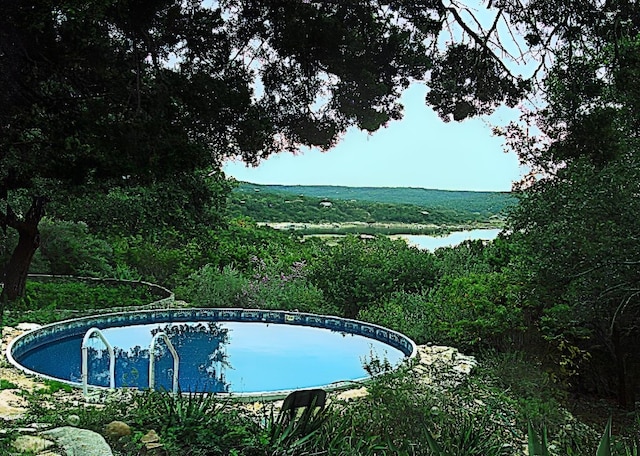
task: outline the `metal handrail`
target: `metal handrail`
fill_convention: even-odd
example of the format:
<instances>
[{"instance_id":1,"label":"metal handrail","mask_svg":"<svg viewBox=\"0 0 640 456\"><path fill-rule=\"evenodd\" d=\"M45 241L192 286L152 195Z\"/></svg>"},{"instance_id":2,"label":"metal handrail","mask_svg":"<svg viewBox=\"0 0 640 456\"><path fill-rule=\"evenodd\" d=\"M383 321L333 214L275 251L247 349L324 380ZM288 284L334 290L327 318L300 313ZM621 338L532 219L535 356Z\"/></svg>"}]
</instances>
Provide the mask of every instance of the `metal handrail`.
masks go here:
<instances>
[{"instance_id":1,"label":"metal handrail","mask_svg":"<svg viewBox=\"0 0 640 456\"><path fill-rule=\"evenodd\" d=\"M153 391L155 380L155 343L160 337L164 340L173 357L173 369L172 390L173 394L177 394L178 390L179 357L174 347L166 333L162 332L158 332L153 337L150 344L149 353L149 389Z\"/></svg>"},{"instance_id":2,"label":"metal handrail","mask_svg":"<svg viewBox=\"0 0 640 456\"><path fill-rule=\"evenodd\" d=\"M115 389L115 354L113 348L106 339L101 330L95 327L91 327L85 334L83 338L81 347L82 355L82 360L81 373L83 388L83 393L86 397L88 393L88 349L87 344L91 336L95 334L99 337L107 348L109 355L109 370L110 388Z\"/></svg>"}]
</instances>

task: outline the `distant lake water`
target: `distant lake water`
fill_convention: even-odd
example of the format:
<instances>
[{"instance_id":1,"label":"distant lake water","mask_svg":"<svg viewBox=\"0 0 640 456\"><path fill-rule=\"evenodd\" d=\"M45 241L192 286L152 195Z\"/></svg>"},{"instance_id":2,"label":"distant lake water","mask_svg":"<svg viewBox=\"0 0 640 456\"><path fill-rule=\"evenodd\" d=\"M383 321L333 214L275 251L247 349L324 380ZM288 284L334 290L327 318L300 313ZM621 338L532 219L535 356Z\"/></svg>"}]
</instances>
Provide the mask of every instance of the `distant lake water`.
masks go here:
<instances>
[{"instance_id":1,"label":"distant lake water","mask_svg":"<svg viewBox=\"0 0 640 456\"><path fill-rule=\"evenodd\" d=\"M494 240L502 230L500 229L475 229L473 230L453 232L445 236L415 235L399 235L398 237L406 240L408 244L420 248L418 249L433 251L442 247L450 247L455 246L467 240Z\"/></svg>"}]
</instances>

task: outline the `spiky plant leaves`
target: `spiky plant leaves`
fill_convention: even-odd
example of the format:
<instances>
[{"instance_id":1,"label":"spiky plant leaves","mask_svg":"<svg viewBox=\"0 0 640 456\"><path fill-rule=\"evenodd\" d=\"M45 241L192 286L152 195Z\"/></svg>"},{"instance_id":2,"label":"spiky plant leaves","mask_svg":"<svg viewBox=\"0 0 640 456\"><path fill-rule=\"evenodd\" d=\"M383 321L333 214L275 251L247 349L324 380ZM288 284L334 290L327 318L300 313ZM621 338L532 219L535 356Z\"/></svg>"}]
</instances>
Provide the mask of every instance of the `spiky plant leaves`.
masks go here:
<instances>
[{"instance_id":1,"label":"spiky plant leaves","mask_svg":"<svg viewBox=\"0 0 640 456\"><path fill-rule=\"evenodd\" d=\"M596 456L611 456L611 431L612 419L610 416L601 439L596 452Z\"/></svg>"},{"instance_id":2,"label":"spiky plant leaves","mask_svg":"<svg viewBox=\"0 0 640 456\"><path fill-rule=\"evenodd\" d=\"M528 451L530 456L550 456L548 449L546 428L543 428L542 441L540 439L533 428L530 421L528 424Z\"/></svg>"}]
</instances>

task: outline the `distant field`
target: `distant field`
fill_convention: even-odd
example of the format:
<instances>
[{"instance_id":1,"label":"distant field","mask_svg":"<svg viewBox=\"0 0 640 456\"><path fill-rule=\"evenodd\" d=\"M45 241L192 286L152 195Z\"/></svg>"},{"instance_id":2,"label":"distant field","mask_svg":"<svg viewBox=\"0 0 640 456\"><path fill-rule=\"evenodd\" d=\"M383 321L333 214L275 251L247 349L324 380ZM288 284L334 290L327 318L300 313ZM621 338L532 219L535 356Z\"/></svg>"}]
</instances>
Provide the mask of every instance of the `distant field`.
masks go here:
<instances>
[{"instance_id":1,"label":"distant field","mask_svg":"<svg viewBox=\"0 0 640 456\"><path fill-rule=\"evenodd\" d=\"M277 229L301 232L307 235L334 235L357 234L384 234L388 235L405 234L440 235L445 234L451 230L436 225L414 224L392 223L367 223L355 221L356 222L334 223L320 223L260 222L259 225L265 225ZM461 226L456 228L464 229L472 227ZM480 228L483 226L475 226L472 228Z\"/></svg>"},{"instance_id":2,"label":"distant field","mask_svg":"<svg viewBox=\"0 0 640 456\"><path fill-rule=\"evenodd\" d=\"M231 216L245 216L281 229L290 229L311 233L377 232L404 232L425 233L457 227L500 227L504 221L505 211L516 199L508 193L448 191L413 188L398 188L264 185L241 183L230 196L228 207Z\"/></svg>"}]
</instances>

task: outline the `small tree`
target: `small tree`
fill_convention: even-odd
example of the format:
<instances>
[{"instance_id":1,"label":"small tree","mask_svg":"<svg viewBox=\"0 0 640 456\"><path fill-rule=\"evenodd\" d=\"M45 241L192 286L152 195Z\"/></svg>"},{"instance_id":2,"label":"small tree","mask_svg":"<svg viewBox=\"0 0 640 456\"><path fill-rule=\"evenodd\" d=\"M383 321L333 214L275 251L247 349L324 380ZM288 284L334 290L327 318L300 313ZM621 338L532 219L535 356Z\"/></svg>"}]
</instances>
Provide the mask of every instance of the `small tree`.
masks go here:
<instances>
[{"instance_id":1,"label":"small tree","mask_svg":"<svg viewBox=\"0 0 640 456\"><path fill-rule=\"evenodd\" d=\"M636 14L628 21L616 22L614 34L599 27L584 30L589 53L576 53L574 47L567 45L546 80L548 107L537 114L538 126L547 137L547 144L536 147L523 147L531 143L518 133L511 137L524 160L546 176L522 192L519 208L512 215L512 230L522 232L527 250L524 259L524 276L529 277L530 299L539 312L539 324L549 339L572 356L583 351L592 356L593 376L602 385L608 382L612 387L600 388L606 392L614 390L621 405L631 408L635 407L635 392L639 383L640 359L634 348L640 341L640 276L637 271L640 261L637 222L640 212L638 197L640 193L640 94L637 77L640 73L640 22ZM623 19L630 11L621 5L617 14ZM578 373L587 374L583 364Z\"/></svg>"}]
</instances>

